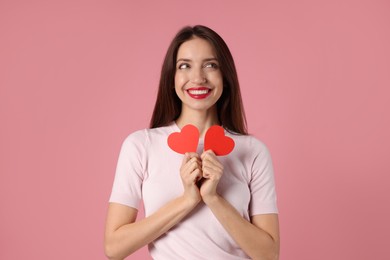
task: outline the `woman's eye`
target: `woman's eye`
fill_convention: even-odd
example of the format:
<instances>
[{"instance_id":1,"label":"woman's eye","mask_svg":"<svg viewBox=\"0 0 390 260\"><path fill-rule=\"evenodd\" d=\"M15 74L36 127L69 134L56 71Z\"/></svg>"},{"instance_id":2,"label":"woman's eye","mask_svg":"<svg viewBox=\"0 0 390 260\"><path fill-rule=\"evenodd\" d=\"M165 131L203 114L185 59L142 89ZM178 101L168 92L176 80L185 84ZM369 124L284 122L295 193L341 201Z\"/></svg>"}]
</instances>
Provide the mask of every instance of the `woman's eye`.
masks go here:
<instances>
[{"instance_id":1,"label":"woman's eye","mask_svg":"<svg viewBox=\"0 0 390 260\"><path fill-rule=\"evenodd\" d=\"M218 68L218 64L214 63L207 63L206 65L205 63L205 68L211 68L215 69Z\"/></svg>"},{"instance_id":2,"label":"woman's eye","mask_svg":"<svg viewBox=\"0 0 390 260\"><path fill-rule=\"evenodd\" d=\"M178 69L184 69L189 68L189 64L185 63L183 63L179 65Z\"/></svg>"}]
</instances>

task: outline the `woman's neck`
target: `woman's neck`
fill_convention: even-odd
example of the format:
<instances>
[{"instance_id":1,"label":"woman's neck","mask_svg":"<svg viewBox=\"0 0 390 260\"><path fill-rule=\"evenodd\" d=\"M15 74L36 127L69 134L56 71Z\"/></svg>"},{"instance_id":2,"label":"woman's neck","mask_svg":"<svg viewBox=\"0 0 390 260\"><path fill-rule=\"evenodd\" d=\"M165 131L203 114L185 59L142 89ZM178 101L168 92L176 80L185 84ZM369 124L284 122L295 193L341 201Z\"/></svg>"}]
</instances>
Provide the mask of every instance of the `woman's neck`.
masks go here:
<instances>
[{"instance_id":1,"label":"woman's neck","mask_svg":"<svg viewBox=\"0 0 390 260\"><path fill-rule=\"evenodd\" d=\"M213 125L219 124L219 122L216 109L214 108L215 109L210 109L206 111L190 110L192 111L182 111L179 117L176 121L177 127L181 128L188 124L191 124L197 127L200 133L200 137L203 138L208 128L212 126Z\"/></svg>"}]
</instances>

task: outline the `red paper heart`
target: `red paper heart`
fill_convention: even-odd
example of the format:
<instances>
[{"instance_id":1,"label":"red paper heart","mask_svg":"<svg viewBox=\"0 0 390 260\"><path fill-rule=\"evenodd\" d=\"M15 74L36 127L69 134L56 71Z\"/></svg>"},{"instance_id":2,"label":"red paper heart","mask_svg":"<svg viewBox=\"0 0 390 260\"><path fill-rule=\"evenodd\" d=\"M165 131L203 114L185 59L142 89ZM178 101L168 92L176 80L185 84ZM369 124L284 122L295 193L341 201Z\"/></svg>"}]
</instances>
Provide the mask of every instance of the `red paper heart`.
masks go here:
<instances>
[{"instance_id":1,"label":"red paper heart","mask_svg":"<svg viewBox=\"0 0 390 260\"><path fill-rule=\"evenodd\" d=\"M185 154L187 152L196 152L197 150L199 138L199 130L193 125L188 125L184 126L181 130L181 132L175 132L173 133L168 136L168 144L170 148L176 152L181 154Z\"/></svg>"},{"instance_id":2,"label":"red paper heart","mask_svg":"<svg viewBox=\"0 0 390 260\"><path fill-rule=\"evenodd\" d=\"M233 139L229 137L225 136L224 130L221 126L215 125L211 127L210 127L206 133L205 137L204 148L205 151L211 149L216 155L221 156L229 154L234 148L235 144Z\"/></svg>"}]
</instances>

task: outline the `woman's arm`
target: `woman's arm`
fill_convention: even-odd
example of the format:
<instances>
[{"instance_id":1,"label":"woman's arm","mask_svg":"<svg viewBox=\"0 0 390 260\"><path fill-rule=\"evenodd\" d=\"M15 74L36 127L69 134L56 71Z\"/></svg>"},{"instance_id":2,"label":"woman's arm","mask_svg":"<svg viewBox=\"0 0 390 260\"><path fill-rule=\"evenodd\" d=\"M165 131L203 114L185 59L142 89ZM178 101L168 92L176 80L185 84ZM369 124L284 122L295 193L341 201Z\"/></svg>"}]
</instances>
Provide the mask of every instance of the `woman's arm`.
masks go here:
<instances>
[{"instance_id":1,"label":"woman's arm","mask_svg":"<svg viewBox=\"0 0 390 260\"><path fill-rule=\"evenodd\" d=\"M213 198L205 198L204 201L225 229L242 249L253 259L270 259L275 260L279 259L279 233L278 214L272 214L256 215L251 218L252 223L243 218L231 204L220 196L217 196Z\"/></svg>"},{"instance_id":2,"label":"woman's arm","mask_svg":"<svg viewBox=\"0 0 390 260\"><path fill-rule=\"evenodd\" d=\"M202 167L204 180L200 189L201 195L204 202L211 210L215 216L225 229L242 249L253 259L267 259L277 260L279 253L279 227L277 214L271 214L257 215L253 216L250 222L243 218L235 208L226 200L217 194L216 188L223 173L223 166L212 151L207 151L202 154Z\"/></svg>"},{"instance_id":3,"label":"woman's arm","mask_svg":"<svg viewBox=\"0 0 390 260\"><path fill-rule=\"evenodd\" d=\"M105 253L109 259L122 259L144 246L158 238L183 219L201 200L199 190L195 182L201 177L200 166L198 155L194 154L185 154L180 172L184 188L184 194L168 203L153 214L139 221L135 222L137 214L137 210L127 206L115 203L110 203L107 216L105 235Z\"/></svg>"},{"instance_id":4,"label":"woman's arm","mask_svg":"<svg viewBox=\"0 0 390 260\"><path fill-rule=\"evenodd\" d=\"M136 209L123 205L114 203L110 203L107 216L105 236L105 250L106 254L109 259L122 259L144 246L153 241L166 232L176 224L192 210L196 204L183 197L179 197L162 207L162 208L152 215L139 221L135 222L137 211Z\"/></svg>"}]
</instances>

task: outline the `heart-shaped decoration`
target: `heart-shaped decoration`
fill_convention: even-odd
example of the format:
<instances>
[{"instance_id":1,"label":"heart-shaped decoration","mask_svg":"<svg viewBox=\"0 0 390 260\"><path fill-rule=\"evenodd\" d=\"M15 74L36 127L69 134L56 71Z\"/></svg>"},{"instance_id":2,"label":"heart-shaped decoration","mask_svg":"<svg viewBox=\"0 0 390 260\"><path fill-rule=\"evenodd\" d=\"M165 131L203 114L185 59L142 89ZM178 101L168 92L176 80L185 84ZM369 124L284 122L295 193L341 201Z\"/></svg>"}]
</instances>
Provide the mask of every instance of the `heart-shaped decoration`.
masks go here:
<instances>
[{"instance_id":1,"label":"heart-shaped decoration","mask_svg":"<svg viewBox=\"0 0 390 260\"><path fill-rule=\"evenodd\" d=\"M226 155L230 153L234 148L235 144L233 139L229 137L225 136L224 129L224 128L220 127L222 126L214 125L207 130L205 137L204 146L204 150L206 151L210 149L217 155L220 156Z\"/></svg>"},{"instance_id":2,"label":"heart-shaped decoration","mask_svg":"<svg viewBox=\"0 0 390 260\"><path fill-rule=\"evenodd\" d=\"M185 154L187 152L196 152L197 150L199 139L199 130L193 125L188 125L184 126L181 130L181 132L175 132L173 133L168 136L168 144L170 148L176 152L181 154Z\"/></svg>"}]
</instances>

